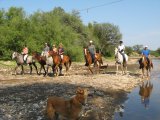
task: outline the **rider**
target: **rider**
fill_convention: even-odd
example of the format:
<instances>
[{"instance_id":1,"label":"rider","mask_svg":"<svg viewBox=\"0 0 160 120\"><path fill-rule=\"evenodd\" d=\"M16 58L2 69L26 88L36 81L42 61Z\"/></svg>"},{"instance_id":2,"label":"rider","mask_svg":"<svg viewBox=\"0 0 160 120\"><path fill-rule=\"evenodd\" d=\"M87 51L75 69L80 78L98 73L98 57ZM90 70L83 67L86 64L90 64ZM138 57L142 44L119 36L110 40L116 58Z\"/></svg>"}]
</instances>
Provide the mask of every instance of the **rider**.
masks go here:
<instances>
[{"instance_id":1,"label":"rider","mask_svg":"<svg viewBox=\"0 0 160 120\"><path fill-rule=\"evenodd\" d=\"M61 60L62 61L63 60L63 56L64 52L63 44L61 42L59 45L58 52L59 56L60 54Z\"/></svg>"},{"instance_id":2,"label":"rider","mask_svg":"<svg viewBox=\"0 0 160 120\"><path fill-rule=\"evenodd\" d=\"M149 60L150 54L150 49L149 51L147 44L142 51L142 57L144 55L147 59L148 63L150 63L150 58Z\"/></svg>"},{"instance_id":3,"label":"rider","mask_svg":"<svg viewBox=\"0 0 160 120\"><path fill-rule=\"evenodd\" d=\"M118 50L123 57L124 61L125 59L125 52L124 54L125 47L123 43L123 41L120 41L119 43Z\"/></svg>"},{"instance_id":4,"label":"rider","mask_svg":"<svg viewBox=\"0 0 160 120\"><path fill-rule=\"evenodd\" d=\"M58 53L57 48L55 44L53 44L52 49L54 53Z\"/></svg>"},{"instance_id":5,"label":"rider","mask_svg":"<svg viewBox=\"0 0 160 120\"><path fill-rule=\"evenodd\" d=\"M96 51L94 44L93 46L93 41L91 40L90 39L88 49L91 55L92 59L92 63L96 62L95 61L95 57Z\"/></svg>"},{"instance_id":6,"label":"rider","mask_svg":"<svg viewBox=\"0 0 160 120\"><path fill-rule=\"evenodd\" d=\"M47 54L50 48L49 47L47 43L45 43L45 46L42 52L42 56L48 55Z\"/></svg>"},{"instance_id":7,"label":"rider","mask_svg":"<svg viewBox=\"0 0 160 120\"><path fill-rule=\"evenodd\" d=\"M28 53L28 49L26 45L24 45L24 47L22 51L22 53L24 57L23 58L25 64L27 59Z\"/></svg>"}]
</instances>

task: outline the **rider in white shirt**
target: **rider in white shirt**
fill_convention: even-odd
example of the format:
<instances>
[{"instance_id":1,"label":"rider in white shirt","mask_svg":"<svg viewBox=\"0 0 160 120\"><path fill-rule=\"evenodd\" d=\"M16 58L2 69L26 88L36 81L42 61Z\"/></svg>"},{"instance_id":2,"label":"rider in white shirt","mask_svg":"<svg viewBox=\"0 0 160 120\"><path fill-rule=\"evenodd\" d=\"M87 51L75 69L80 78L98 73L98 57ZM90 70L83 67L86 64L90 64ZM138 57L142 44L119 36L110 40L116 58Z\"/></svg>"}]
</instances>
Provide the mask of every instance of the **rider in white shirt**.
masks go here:
<instances>
[{"instance_id":1,"label":"rider in white shirt","mask_svg":"<svg viewBox=\"0 0 160 120\"><path fill-rule=\"evenodd\" d=\"M119 42L118 51L122 54L124 61L125 59L125 52L124 54L125 47L123 43L123 41L121 41Z\"/></svg>"}]
</instances>

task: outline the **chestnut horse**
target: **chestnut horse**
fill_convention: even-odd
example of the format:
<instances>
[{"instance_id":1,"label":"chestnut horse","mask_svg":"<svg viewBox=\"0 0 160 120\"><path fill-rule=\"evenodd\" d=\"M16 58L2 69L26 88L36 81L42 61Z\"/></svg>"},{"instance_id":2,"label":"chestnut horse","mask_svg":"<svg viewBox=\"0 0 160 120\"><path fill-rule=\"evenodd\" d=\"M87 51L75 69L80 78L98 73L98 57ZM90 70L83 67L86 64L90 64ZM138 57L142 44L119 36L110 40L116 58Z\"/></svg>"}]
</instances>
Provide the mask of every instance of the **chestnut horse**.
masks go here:
<instances>
[{"instance_id":1,"label":"chestnut horse","mask_svg":"<svg viewBox=\"0 0 160 120\"><path fill-rule=\"evenodd\" d=\"M39 74L41 74L41 71L43 67L44 73L45 71L44 76L47 74L48 74L48 70L49 66L51 66L53 71L53 75L54 73L53 61L52 57L43 56L39 55L41 54L37 52L33 52L32 55L34 59L36 59L39 63L41 65ZM47 70L45 69L45 65L47 65Z\"/></svg>"},{"instance_id":2,"label":"chestnut horse","mask_svg":"<svg viewBox=\"0 0 160 120\"><path fill-rule=\"evenodd\" d=\"M150 64L149 62L146 57L146 56L143 55L141 59L139 60L140 68L141 70L142 68L142 78L144 78L145 73L144 73L146 69L147 75L148 78L150 76L151 68L153 68L153 64L150 60Z\"/></svg>"},{"instance_id":3,"label":"chestnut horse","mask_svg":"<svg viewBox=\"0 0 160 120\"><path fill-rule=\"evenodd\" d=\"M61 75L62 73L62 66L63 64L66 68L66 73L67 73L70 67L72 62L69 56L65 55L63 55L63 59L61 61L60 55L59 55L53 51L49 51L48 54L49 52L49 56L52 56L54 65L54 66L57 70L59 66L60 72Z\"/></svg>"},{"instance_id":4,"label":"chestnut horse","mask_svg":"<svg viewBox=\"0 0 160 120\"><path fill-rule=\"evenodd\" d=\"M91 64L93 63L92 60L92 58L90 53L87 49L84 54L85 54L85 58L88 64L89 65L87 65L91 73L93 74L93 72L91 68ZM100 53L96 53L95 56L95 62L94 60L95 63L98 67L98 72L100 72L100 68L102 64L103 65L102 57ZM97 63L98 61L98 65Z\"/></svg>"}]
</instances>

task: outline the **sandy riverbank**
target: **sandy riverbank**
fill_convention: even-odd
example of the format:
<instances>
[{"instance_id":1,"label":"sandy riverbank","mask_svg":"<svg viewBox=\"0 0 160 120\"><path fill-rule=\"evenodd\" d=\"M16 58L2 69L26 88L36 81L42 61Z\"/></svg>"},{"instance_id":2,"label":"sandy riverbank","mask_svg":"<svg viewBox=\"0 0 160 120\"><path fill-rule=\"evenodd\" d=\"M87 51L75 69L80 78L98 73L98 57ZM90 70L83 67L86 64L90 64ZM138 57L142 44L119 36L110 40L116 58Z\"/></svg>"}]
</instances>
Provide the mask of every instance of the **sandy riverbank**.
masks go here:
<instances>
[{"instance_id":1,"label":"sandy riverbank","mask_svg":"<svg viewBox=\"0 0 160 120\"><path fill-rule=\"evenodd\" d=\"M83 63L73 63L68 76L51 77L47 77L39 76L35 74L31 75L27 74L23 75L16 75L18 76L11 75L11 69L7 66L2 66L0 70L1 71L0 78L0 87L1 85L0 94L0 118L6 119L37 120L45 120L46 118L43 111L45 110L46 102L48 96L54 96L54 95L63 97L68 98L75 94L75 89L79 86L83 87L88 88L91 94L88 99L88 104L84 108L82 120L88 120L92 119L99 120L109 120L113 119L114 112L122 101L126 99L126 93L130 92L133 88L139 84L142 80L138 71L129 71L127 75L121 75L120 72L117 76L113 68L115 62L109 61L105 61L104 66L108 64L108 68L102 69L100 74L95 74L93 75L89 72L87 67L85 67ZM137 70L138 70L137 65L137 60L129 60L129 66L136 64L135 65ZM25 69L27 69L27 66L25 66ZM112 70L109 68L112 67Z\"/></svg>"}]
</instances>

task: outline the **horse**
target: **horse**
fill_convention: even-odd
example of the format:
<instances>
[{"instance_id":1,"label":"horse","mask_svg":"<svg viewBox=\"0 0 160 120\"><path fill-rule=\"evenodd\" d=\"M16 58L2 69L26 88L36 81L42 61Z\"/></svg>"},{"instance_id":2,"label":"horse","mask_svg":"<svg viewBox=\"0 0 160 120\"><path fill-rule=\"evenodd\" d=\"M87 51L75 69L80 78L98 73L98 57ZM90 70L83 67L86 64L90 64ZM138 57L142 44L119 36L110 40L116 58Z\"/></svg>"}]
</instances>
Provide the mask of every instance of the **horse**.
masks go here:
<instances>
[{"instance_id":1,"label":"horse","mask_svg":"<svg viewBox=\"0 0 160 120\"><path fill-rule=\"evenodd\" d=\"M153 65L152 60L150 63L147 59L146 56L142 55L142 57L139 61L140 69L142 69L142 78L144 78L145 71L145 69L147 73L147 77L149 77L150 76L151 68L153 68Z\"/></svg>"},{"instance_id":2,"label":"horse","mask_svg":"<svg viewBox=\"0 0 160 120\"><path fill-rule=\"evenodd\" d=\"M146 108L149 103L149 99L153 88L153 83L152 85L150 81L147 81L147 82L145 85L143 81L142 85L140 85L139 95L141 96L141 102L144 103L144 104Z\"/></svg>"},{"instance_id":3,"label":"horse","mask_svg":"<svg viewBox=\"0 0 160 120\"><path fill-rule=\"evenodd\" d=\"M53 71L53 75L54 73L53 60L53 58L52 57L48 57L46 54L46 56L42 56L37 52L33 52L32 54L33 58L37 60L41 66L40 68L39 75L41 74L42 67L44 71L44 75L45 77L48 73L48 69L50 65L51 66ZM45 65L47 65L47 69L45 69Z\"/></svg>"},{"instance_id":4,"label":"horse","mask_svg":"<svg viewBox=\"0 0 160 120\"><path fill-rule=\"evenodd\" d=\"M72 62L69 56L65 55L63 55L63 59L61 60L60 54L59 56L56 52L52 51L50 51L48 52L49 56L52 56L55 69L58 70L58 66L60 71L59 74L62 74L62 65L64 65L66 69L66 73L67 73L70 67Z\"/></svg>"},{"instance_id":5,"label":"horse","mask_svg":"<svg viewBox=\"0 0 160 120\"><path fill-rule=\"evenodd\" d=\"M118 48L115 48L115 59L116 63L115 64L117 69L116 74L118 73L118 67L119 63L121 66L122 74L126 74L127 68L128 57L125 53L124 55L125 59L124 59L122 54L119 52Z\"/></svg>"},{"instance_id":6,"label":"horse","mask_svg":"<svg viewBox=\"0 0 160 120\"><path fill-rule=\"evenodd\" d=\"M91 55L89 51L87 49L84 54L85 54L85 58L87 63L88 68L93 75L93 72L91 68L91 64L93 63ZM95 56L94 64L97 66L98 66L98 72L100 72L100 68L102 64L103 65L102 57L100 53L96 53ZM97 63L98 63L98 64L97 65Z\"/></svg>"},{"instance_id":7,"label":"horse","mask_svg":"<svg viewBox=\"0 0 160 120\"><path fill-rule=\"evenodd\" d=\"M19 66L21 66L22 69L21 74L24 74L23 64L24 66L25 64L23 57L25 57L21 54L17 52L13 52L12 55L12 59L14 59L16 61L17 65L14 70L15 70L15 76L17 73L17 71L16 71ZM26 64L29 64L30 68L30 74L32 74L32 64L35 68L38 75L37 65L36 67L35 61L32 56L28 56L26 62Z\"/></svg>"}]
</instances>

